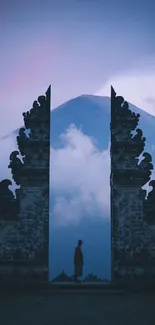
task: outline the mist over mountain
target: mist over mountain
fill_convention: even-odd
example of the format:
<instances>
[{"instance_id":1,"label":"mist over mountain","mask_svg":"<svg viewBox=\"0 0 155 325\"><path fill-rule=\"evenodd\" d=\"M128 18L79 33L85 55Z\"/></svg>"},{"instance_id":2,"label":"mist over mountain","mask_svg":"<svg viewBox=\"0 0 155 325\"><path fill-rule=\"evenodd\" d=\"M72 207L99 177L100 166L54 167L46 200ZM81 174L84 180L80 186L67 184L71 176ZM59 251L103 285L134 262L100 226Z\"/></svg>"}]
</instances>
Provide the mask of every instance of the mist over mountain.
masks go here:
<instances>
[{"instance_id":1,"label":"mist over mountain","mask_svg":"<svg viewBox=\"0 0 155 325\"><path fill-rule=\"evenodd\" d=\"M103 278L110 278L110 187L109 183L110 169L110 157L109 153L110 143L110 98L90 95L82 95L67 102L51 111L51 160L50 177L51 181L50 208L50 278L55 276L60 273L63 268L67 274L71 275L73 272L73 252L78 239L83 239L84 265L84 276L90 273L94 273ZM138 127L142 128L146 141L145 151L148 151L152 156L155 165L155 117L147 113L143 110L129 103L130 108L135 112L140 114L140 122ZM10 152L16 149L16 141L17 129L16 131L0 140L1 149L4 153L0 163L1 179L10 177L10 172L7 168Z\"/></svg>"}]
</instances>

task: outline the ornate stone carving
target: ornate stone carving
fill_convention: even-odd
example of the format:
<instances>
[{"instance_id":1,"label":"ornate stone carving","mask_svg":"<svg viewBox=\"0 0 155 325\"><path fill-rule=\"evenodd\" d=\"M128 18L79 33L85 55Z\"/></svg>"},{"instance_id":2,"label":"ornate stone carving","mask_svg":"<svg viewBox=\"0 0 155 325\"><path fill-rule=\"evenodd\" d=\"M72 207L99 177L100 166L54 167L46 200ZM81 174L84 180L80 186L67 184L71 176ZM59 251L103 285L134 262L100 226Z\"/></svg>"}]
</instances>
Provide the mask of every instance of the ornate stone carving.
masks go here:
<instances>
[{"instance_id":1,"label":"ornate stone carving","mask_svg":"<svg viewBox=\"0 0 155 325\"><path fill-rule=\"evenodd\" d=\"M20 154L19 153L18 151L15 151L11 153L10 158L10 163L8 167L9 168L11 168L12 176L17 185L20 185L20 177L23 166L23 164L20 159L20 158L16 157Z\"/></svg>"},{"instance_id":2,"label":"ornate stone carving","mask_svg":"<svg viewBox=\"0 0 155 325\"><path fill-rule=\"evenodd\" d=\"M17 220L17 217L19 213L19 204L18 200L16 200L11 190L8 187L13 184L12 183L10 180L6 179L0 182L0 220Z\"/></svg>"},{"instance_id":3,"label":"ornate stone carving","mask_svg":"<svg viewBox=\"0 0 155 325\"><path fill-rule=\"evenodd\" d=\"M40 271L41 278L48 278L48 251L49 241L48 237L49 225L49 177L50 155L50 86L44 96L39 96L37 101L34 101L32 109L29 112L23 113L24 121L24 127L20 128L17 138L17 142L19 151L13 151L10 156L10 162L8 168L11 168L12 177L15 182L21 188L15 189L15 196L7 186L13 185L10 180L5 180L0 183L0 258L5 264L9 263L18 264L18 273L19 277L24 274L23 267L27 264L26 277L31 277L33 272L33 268L28 269L28 266L33 265L37 268L37 264L41 268L34 271L38 275ZM0 266L0 280L4 276L3 271ZM10 274L14 274L14 266Z\"/></svg>"},{"instance_id":4,"label":"ornate stone carving","mask_svg":"<svg viewBox=\"0 0 155 325\"><path fill-rule=\"evenodd\" d=\"M112 277L114 281L119 278L125 278L127 276L129 269L133 279L140 267L145 274L146 270L146 263L149 259L151 252L149 241L145 241L146 231L145 222L155 222L155 180L149 183L153 188L146 200L146 190L141 189L150 179L153 168L151 155L147 152L143 152L146 140L141 129L137 128L140 116L131 111L128 104L121 96L117 96L113 88L111 88L111 149L110 153L111 157L111 174L110 178L111 192L111 207L112 251ZM142 152L144 158L139 164L139 157ZM136 134L132 135L135 130Z\"/></svg>"},{"instance_id":5,"label":"ornate stone carving","mask_svg":"<svg viewBox=\"0 0 155 325\"><path fill-rule=\"evenodd\" d=\"M149 182L149 186L153 187L152 188L152 189L148 194L147 198L144 202L144 213L145 221L150 225L151 225L155 224L155 180L153 180Z\"/></svg>"}]
</instances>

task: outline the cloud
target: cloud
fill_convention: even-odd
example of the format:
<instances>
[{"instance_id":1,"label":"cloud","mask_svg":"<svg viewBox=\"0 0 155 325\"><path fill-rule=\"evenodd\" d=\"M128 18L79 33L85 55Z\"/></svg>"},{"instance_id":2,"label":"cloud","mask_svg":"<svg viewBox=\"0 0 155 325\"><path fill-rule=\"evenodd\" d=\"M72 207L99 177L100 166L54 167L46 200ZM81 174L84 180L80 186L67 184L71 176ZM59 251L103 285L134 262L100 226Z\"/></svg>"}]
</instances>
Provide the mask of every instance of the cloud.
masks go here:
<instances>
[{"instance_id":1,"label":"cloud","mask_svg":"<svg viewBox=\"0 0 155 325\"><path fill-rule=\"evenodd\" d=\"M52 222L57 226L67 226L72 224L76 224L84 217L89 216L91 218L98 217L103 218L109 216L110 198L110 188L109 184L110 168L110 157L109 148L104 151L100 151L95 147L95 143L93 139L84 134L73 125L67 129L66 133L61 136L62 145L61 148L55 149L51 148L51 197L54 195L55 199L52 205Z\"/></svg>"},{"instance_id":2,"label":"cloud","mask_svg":"<svg viewBox=\"0 0 155 325\"><path fill-rule=\"evenodd\" d=\"M155 98L151 97L147 97L146 99L145 97L145 102L146 102L154 106L155 109Z\"/></svg>"},{"instance_id":3,"label":"cloud","mask_svg":"<svg viewBox=\"0 0 155 325\"><path fill-rule=\"evenodd\" d=\"M51 201L51 214L50 223L52 227L61 227L76 226L84 219L94 220L95 219L101 220L110 218L110 152L110 141L108 148L103 151L97 150L94 139L82 133L83 132L72 124L60 138L62 146L56 149L51 148L51 173L50 177L51 191L50 195ZM7 178L11 178L11 172L7 167L9 163L9 157L11 152L17 149L16 138L11 136L0 141L0 149L3 154L0 161L0 180ZM149 192L152 188L147 184L143 187ZM153 171L151 179L155 178L155 172Z\"/></svg>"},{"instance_id":4,"label":"cloud","mask_svg":"<svg viewBox=\"0 0 155 325\"><path fill-rule=\"evenodd\" d=\"M145 72L147 71L142 72L142 70L134 70L136 71L130 70L132 71L126 71L126 73L120 75L114 76L111 78L104 84L101 87L98 91L96 91L95 95L106 96L110 96L110 86L112 85L117 93L118 95L122 95L125 99L126 100L138 107L153 115L155 115L155 104L154 93L155 75L151 72Z\"/></svg>"},{"instance_id":5,"label":"cloud","mask_svg":"<svg viewBox=\"0 0 155 325\"><path fill-rule=\"evenodd\" d=\"M72 125L67 129L65 133L60 136L61 143L61 147L57 149L51 148L51 214L54 225L59 226L63 226L74 225L80 222L82 218L89 215L90 218L104 217L109 215L109 210L110 190L109 186L110 164L110 158L109 149L102 151L97 150L94 139L89 137ZM8 167L10 155L12 151L17 150L16 136L11 135L0 141L1 158L0 163L0 181L5 178L11 179L11 171Z\"/></svg>"}]
</instances>

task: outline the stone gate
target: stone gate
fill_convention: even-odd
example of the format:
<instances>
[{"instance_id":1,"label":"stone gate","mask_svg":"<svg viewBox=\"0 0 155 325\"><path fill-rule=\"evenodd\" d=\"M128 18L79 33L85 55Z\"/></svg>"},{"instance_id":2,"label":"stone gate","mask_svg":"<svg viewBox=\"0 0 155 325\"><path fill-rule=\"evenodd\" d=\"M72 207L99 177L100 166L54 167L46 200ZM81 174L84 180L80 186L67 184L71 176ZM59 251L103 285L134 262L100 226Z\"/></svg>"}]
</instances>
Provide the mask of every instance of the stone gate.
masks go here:
<instances>
[{"instance_id":1,"label":"stone gate","mask_svg":"<svg viewBox=\"0 0 155 325\"><path fill-rule=\"evenodd\" d=\"M12 173L12 178L16 186L15 195L8 187L13 184L8 178L0 182L0 281L4 281L35 280L39 281L48 280L49 256L49 177L50 155L50 104L51 88L49 87L45 96L40 96L34 102L30 111L23 113L24 125L19 131L17 138L18 150L11 153L9 167Z\"/></svg>"},{"instance_id":2,"label":"stone gate","mask_svg":"<svg viewBox=\"0 0 155 325\"><path fill-rule=\"evenodd\" d=\"M112 280L115 282L127 282L135 280L155 280L155 180L149 183L153 188L146 198L146 190L141 188L150 181L151 175L153 168L151 155L144 151L146 138L143 136L143 132L138 126L140 115L131 111L128 104L122 96L117 96L113 88L111 88L111 153L111 173L110 177L111 197L111 225L112 273ZM139 156L143 154L143 159L140 163Z\"/></svg>"}]
</instances>

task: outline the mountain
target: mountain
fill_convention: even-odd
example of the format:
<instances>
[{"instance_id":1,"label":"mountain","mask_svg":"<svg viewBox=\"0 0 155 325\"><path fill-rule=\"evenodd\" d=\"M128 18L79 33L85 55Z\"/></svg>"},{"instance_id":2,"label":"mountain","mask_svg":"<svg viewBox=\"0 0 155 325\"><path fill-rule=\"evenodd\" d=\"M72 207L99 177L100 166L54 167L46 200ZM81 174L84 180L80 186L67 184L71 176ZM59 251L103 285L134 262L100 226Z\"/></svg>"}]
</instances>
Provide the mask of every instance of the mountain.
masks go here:
<instances>
[{"instance_id":1,"label":"mountain","mask_svg":"<svg viewBox=\"0 0 155 325\"><path fill-rule=\"evenodd\" d=\"M60 145L60 134L65 132L68 127L73 123L77 128L81 129L83 133L89 136L94 138L97 142L96 144L99 149L106 149L108 144L108 140L110 137L110 98L106 97L91 95L83 95L70 100L51 111L51 146L56 147ZM155 138L155 117L130 103L129 104L131 110L135 112L140 114L140 118L139 127L142 128L144 135L146 138L146 147L150 150L152 150L152 139Z\"/></svg>"},{"instance_id":2,"label":"mountain","mask_svg":"<svg viewBox=\"0 0 155 325\"><path fill-rule=\"evenodd\" d=\"M83 95L73 99L69 101L58 107L51 112L51 145L55 147L60 145L60 141L59 137L61 133L65 132L68 127L73 124L85 134L97 140L97 144L98 148L103 149L107 148L107 140L105 136L102 136L104 129L104 133L109 135L110 112L109 107L110 99L107 97L101 97L90 95Z\"/></svg>"},{"instance_id":3,"label":"mountain","mask_svg":"<svg viewBox=\"0 0 155 325\"><path fill-rule=\"evenodd\" d=\"M95 139L97 147L101 149L106 149L107 147L108 140L110 137L110 98L106 97L91 95L82 95L72 99L55 108L51 112L51 146L55 148L59 147L61 144L60 138L60 134L64 133L69 126L73 124L85 134ZM146 138L146 146L152 150L152 140L155 136L155 116L152 115L137 107L130 103L129 104L131 110L135 112L140 114L140 118L139 127L141 127ZM15 136L19 133L17 128L15 131L10 134L6 135L2 138L0 140L4 140L10 137Z\"/></svg>"},{"instance_id":4,"label":"mountain","mask_svg":"<svg viewBox=\"0 0 155 325\"><path fill-rule=\"evenodd\" d=\"M69 275L73 275L73 257L74 249L78 239L83 239L84 265L84 276L90 273L96 274L98 277L110 279L110 216L109 211L95 207L103 200L104 202L109 186L109 171L104 163L106 156L102 154L107 150L110 138L110 98L90 95L83 95L76 98L72 99L56 108L51 111L51 145L52 149L51 156L51 197L50 240L50 277L54 278L64 268ZM147 113L143 110L129 103L130 108L135 112L140 114L140 122L138 127L142 128L146 141L145 151L148 151L152 156L155 165L155 117ZM74 133L74 141L69 145L71 135L64 141L68 141L66 145L61 136L72 124L79 130L81 130L81 135L78 134L78 145L75 139ZM9 156L10 150L14 150L11 144L15 139L18 129L14 133L7 136L0 140L1 149L5 148L5 152ZM62 225L54 226L55 213L58 220L60 212L62 212L62 217L68 225ZM6 154L1 159L0 166L3 172L0 176L4 178L7 174L6 163L3 159L6 158ZM79 150L84 141L83 152ZM90 140L93 139L93 148L91 145ZM81 155L85 156L85 160L82 160ZM73 224L71 218L76 219ZM85 180L88 182L85 189ZM62 203L62 211L59 210ZM80 218L77 212L79 208ZM92 168L91 159L93 164L94 168ZM107 174L107 181L104 180ZM85 135L86 139L81 137ZM96 187L99 183L99 189ZM78 165L82 167L78 169ZM98 191L97 196L94 195Z\"/></svg>"}]
</instances>

